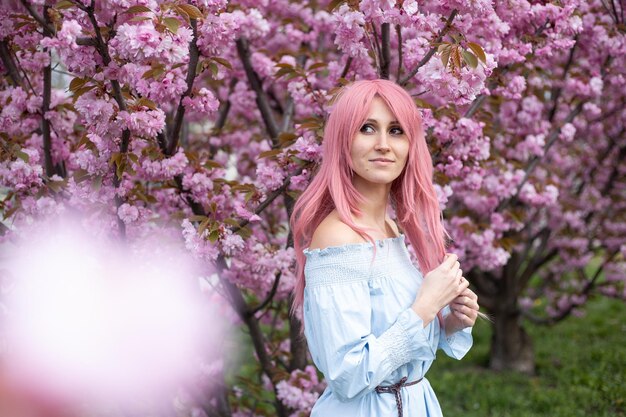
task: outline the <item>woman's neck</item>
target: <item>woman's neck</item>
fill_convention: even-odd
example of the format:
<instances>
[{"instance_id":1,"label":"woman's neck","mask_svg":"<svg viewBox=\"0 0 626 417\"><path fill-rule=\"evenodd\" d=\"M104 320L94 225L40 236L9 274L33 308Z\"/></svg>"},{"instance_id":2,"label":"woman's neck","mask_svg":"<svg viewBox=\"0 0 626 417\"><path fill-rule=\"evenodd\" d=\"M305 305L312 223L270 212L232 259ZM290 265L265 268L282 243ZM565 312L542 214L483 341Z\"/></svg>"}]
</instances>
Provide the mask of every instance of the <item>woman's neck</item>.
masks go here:
<instances>
[{"instance_id":1,"label":"woman's neck","mask_svg":"<svg viewBox=\"0 0 626 417\"><path fill-rule=\"evenodd\" d=\"M385 185L375 186L368 184L368 186L358 187L356 183L355 186L362 196L364 200L359 206L362 215L354 219L357 224L364 227L373 229L380 233L380 236L371 236L376 239L389 237L390 234L393 234L393 230L390 231L387 221L387 210L389 198L389 194L390 186Z\"/></svg>"}]
</instances>

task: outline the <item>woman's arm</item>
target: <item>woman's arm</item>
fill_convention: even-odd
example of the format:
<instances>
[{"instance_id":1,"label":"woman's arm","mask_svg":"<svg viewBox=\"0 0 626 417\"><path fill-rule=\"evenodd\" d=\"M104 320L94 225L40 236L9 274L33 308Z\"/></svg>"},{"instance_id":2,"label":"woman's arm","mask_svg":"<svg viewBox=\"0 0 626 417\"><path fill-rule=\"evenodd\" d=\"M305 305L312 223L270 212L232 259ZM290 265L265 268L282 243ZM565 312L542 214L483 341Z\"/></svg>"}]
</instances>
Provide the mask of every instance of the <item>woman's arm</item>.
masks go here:
<instances>
[{"instance_id":1,"label":"woman's arm","mask_svg":"<svg viewBox=\"0 0 626 417\"><path fill-rule=\"evenodd\" d=\"M308 286L305 292L304 312L305 333L314 362L323 373L334 394L340 399L345 401L372 391L393 372L402 365L415 360L425 361L435 359L435 347L432 343L422 321L410 307L402 311L392 325L380 335L374 335L370 326L371 316L370 291L367 280L351 282L341 282L357 274L366 273L366 264L360 267L339 264L315 269L311 274L312 282L318 275L334 281L338 284Z\"/></svg>"}]
</instances>

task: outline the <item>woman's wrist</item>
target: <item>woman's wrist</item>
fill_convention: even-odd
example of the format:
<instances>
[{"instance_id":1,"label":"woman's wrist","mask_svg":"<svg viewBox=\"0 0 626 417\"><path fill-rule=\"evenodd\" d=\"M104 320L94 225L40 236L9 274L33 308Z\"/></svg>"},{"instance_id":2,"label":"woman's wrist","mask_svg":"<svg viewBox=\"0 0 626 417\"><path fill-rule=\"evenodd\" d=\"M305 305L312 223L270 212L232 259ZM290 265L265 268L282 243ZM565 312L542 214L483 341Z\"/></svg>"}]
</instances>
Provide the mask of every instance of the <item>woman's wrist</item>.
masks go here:
<instances>
[{"instance_id":1,"label":"woman's wrist","mask_svg":"<svg viewBox=\"0 0 626 417\"><path fill-rule=\"evenodd\" d=\"M425 303L418 299L414 303L412 306L413 311L421 318L424 323L424 326L428 325L432 321L433 321L438 312L436 308L429 303Z\"/></svg>"}]
</instances>

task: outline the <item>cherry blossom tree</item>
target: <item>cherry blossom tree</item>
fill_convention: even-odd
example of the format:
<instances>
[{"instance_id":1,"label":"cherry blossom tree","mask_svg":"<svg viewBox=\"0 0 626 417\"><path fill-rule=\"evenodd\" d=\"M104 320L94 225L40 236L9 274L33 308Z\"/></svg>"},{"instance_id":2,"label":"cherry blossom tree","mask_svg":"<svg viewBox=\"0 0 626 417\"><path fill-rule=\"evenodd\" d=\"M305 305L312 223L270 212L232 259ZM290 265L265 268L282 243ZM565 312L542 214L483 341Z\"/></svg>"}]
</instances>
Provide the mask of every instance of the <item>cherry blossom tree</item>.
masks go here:
<instances>
[{"instance_id":1,"label":"cherry blossom tree","mask_svg":"<svg viewBox=\"0 0 626 417\"><path fill-rule=\"evenodd\" d=\"M409 90L422 111L429 146L434 157L436 184L453 251L459 254L466 274L494 321L491 368L534 371L532 344L522 326L522 318L550 324L581 311L588 298L598 294L626 299L626 217L625 162L626 30L623 4L614 0L526 1L491 2L486 0L405 1L173 0L11 0L0 7L0 115L3 239L15 239L34 219L77 212L93 232L131 241L159 230L184 240L187 250L206 265L208 283L223 295L226 316L242 329L251 344L255 361L244 377L236 377L229 362L208 371L221 387L209 397L193 391L183 400L186 415L233 416L263 415L306 416L324 384L310 365L298 318L288 315L294 283L294 256L288 222L294 202L321 160L321 132L328 102L338 87L356 79L381 77L394 80Z\"/></svg>"}]
</instances>

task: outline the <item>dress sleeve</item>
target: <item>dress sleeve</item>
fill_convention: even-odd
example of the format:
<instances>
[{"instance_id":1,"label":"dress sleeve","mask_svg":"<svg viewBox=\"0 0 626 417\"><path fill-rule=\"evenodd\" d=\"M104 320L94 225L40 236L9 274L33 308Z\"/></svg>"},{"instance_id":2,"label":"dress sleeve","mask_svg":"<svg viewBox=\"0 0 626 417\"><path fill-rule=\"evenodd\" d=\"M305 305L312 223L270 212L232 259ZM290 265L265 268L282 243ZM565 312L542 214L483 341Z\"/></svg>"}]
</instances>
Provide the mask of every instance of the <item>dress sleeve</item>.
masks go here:
<instances>
[{"instance_id":1,"label":"dress sleeve","mask_svg":"<svg viewBox=\"0 0 626 417\"><path fill-rule=\"evenodd\" d=\"M365 394L373 390L387 377L399 367L413 360L434 360L435 354L421 319L410 307L402 311L391 326L379 335L373 335L371 328L371 310L370 290L367 278L368 262L360 263L343 258L341 263L331 262L319 264L319 258L308 259L305 269L306 283L303 313L306 337L314 362L324 375L334 394L341 400L345 401Z\"/></svg>"},{"instance_id":2,"label":"dress sleeve","mask_svg":"<svg viewBox=\"0 0 626 417\"><path fill-rule=\"evenodd\" d=\"M470 349L473 343L473 339L471 333L473 327L469 327L447 336L444 329L441 329L441 333L439 339L438 348L443 350L448 356L457 359L462 359ZM446 306L442 312L444 324L447 317L451 312L449 306Z\"/></svg>"}]
</instances>

